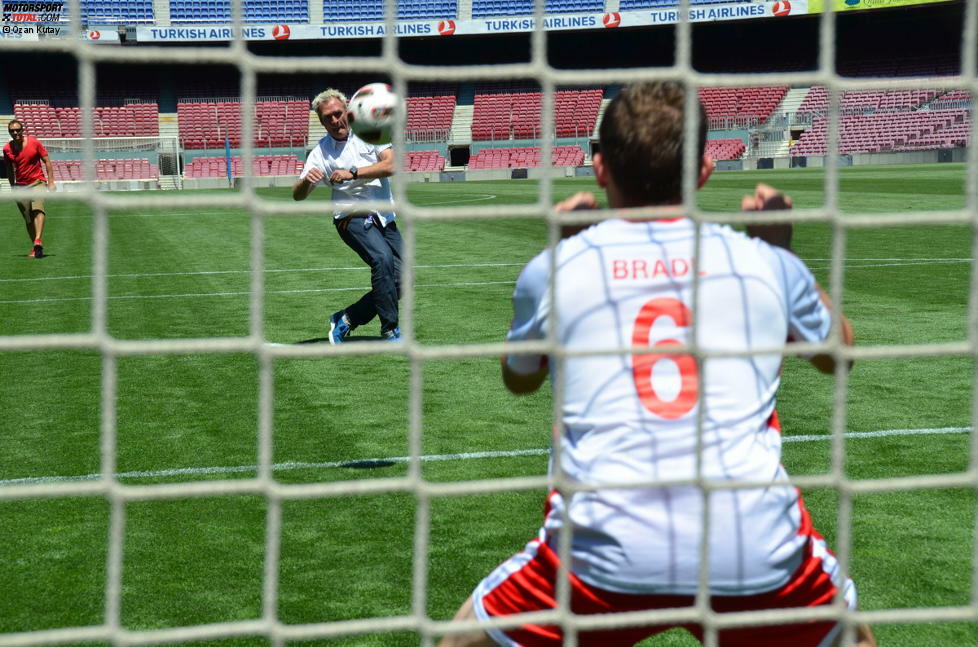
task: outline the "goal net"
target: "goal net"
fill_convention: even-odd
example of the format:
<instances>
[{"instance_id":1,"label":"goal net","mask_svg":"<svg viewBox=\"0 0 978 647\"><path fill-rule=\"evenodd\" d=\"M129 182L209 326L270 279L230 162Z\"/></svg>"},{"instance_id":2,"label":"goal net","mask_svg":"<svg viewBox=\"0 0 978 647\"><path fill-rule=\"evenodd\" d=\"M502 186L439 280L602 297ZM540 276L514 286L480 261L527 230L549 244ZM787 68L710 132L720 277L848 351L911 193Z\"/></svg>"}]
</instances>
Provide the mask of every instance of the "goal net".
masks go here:
<instances>
[{"instance_id":1,"label":"goal net","mask_svg":"<svg viewBox=\"0 0 978 647\"><path fill-rule=\"evenodd\" d=\"M545 435L532 430L538 442L507 447L491 443L494 426L514 428L541 410L540 400L494 403L487 387L499 380L495 357L520 349L563 358L570 353L554 340L518 345L502 342L509 315L511 286L528 255L509 259L510 276L454 281L455 296L431 291L472 266L472 251L495 240L456 240L458 250L448 251L444 227L479 223L484 234L522 251L525 242L505 231L516 223L536 223L541 244L555 246L563 228L613 216L612 212L558 213L551 206L567 193L567 172L537 172L531 200L508 202L491 188L446 176L436 191L400 181L391 183L404 238L400 345L294 343L298 334L270 332L269 320L291 308L326 325L321 302L307 308L293 305L304 294L331 293L343 301L367 283L355 258L304 268L287 262L296 246L325 244L306 239L278 247L295 226L325 229L331 200L295 201L260 189L246 173L231 191L106 193L85 182L69 195L46 194L52 240L64 222L55 216L72 201L82 203L91 220L91 264L82 289L65 289L50 298L84 299L91 305L84 326L40 333L21 329L5 316L0 348L11 366L37 353L82 353L90 371L81 390L95 388L75 415L96 425L98 469L68 474L0 472L0 502L16 532L9 561L34 560L39 571L56 567L59 559L81 560L90 568L77 577L61 574L52 581L99 592L95 609L52 609L45 590L18 585L18 619L0 624L0 647L64 644L435 644L443 635L475 628L449 619L481 577L532 538L545 492L587 490L560 473L547 475ZM946 226L978 232L978 166L973 145L964 154L964 206L864 214L842 208L841 93L858 89L914 89L948 82L913 78L855 80L837 73L834 35L837 17L829 2L821 16L818 70L758 74L701 72L694 67L689 1L676 8L674 63L668 67L568 70L549 64L547 31L532 31L527 61L501 64L422 66L403 60L392 5L387 6L382 44L376 55L314 56L301 60L302 72L326 79L337 70L366 77L388 77L403 96L414 83L498 83L531 78L541 89L540 166L547 170L560 142L554 99L560 87L611 87L644 80L679 79L686 85L691 108L698 88L823 85L827 91L823 195L817 206L771 216L776 221L825 228L824 286L836 304L848 303L847 241L854 231ZM849 406L855 396L847 373L838 370L829 396L812 409L825 440L821 463L791 479L798 488L824 493L836 515L830 544L844 572L875 567L854 548L859 496L962 490L967 516L947 534L973 542L976 444L967 440L965 467L936 473L854 476L848 458ZM705 645L717 646L722 629L830 619L843 624L842 645L854 645L856 625L926 627L913 641L927 645L927 626L978 623L973 584L964 601L909 608L870 604L851 612L840 597L824 607L719 614L710 608L706 575L691 607L607 615L572 614L566 570L561 570L556 610L535 615L534 622L562 627L566 645L577 645L582 632L649 624L702 625ZM79 104L93 112L98 64L229 64L240 72L240 105L256 104L259 75L295 75L297 59L265 48L258 55L241 39L220 47L94 44L90 39L2 39L2 56L29 58L57 47L77 60ZM196 332L186 336L113 314L116 303L185 270L204 276L240 274L234 287L209 287L211 300L172 316ZM787 357L826 351L844 363L936 358L975 359L975 275L972 270L962 311L964 337L845 348L836 336L818 347L786 345ZM173 137L99 138L83 123L87 137L43 140L53 158L94 164L105 157L149 157L164 175L180 173L180 143ZM953 86L976 92L978 2L963 7L961 71ZM684 210L697 222L745 223L746 215L703 208L696 198L694 145L685 146ZM218 228L228 237L225 247L191 257L152 223L172 217L171 233ZM241 297L237 332L210 336L191 324L215 321L218 299ZM0 278L27 292L66 278L55 268L51 274ZM179 309L202 288L175 284L152 297ZM237 409L240 361L252 372L253 412ZM240 437L250 438L254 460L247 464L221 462ZM745 158L756 164L788 144L766 135ZM135 468L142 448L175 447L156 467ZM173 266L141 270L133 260L164 248ZM408 141L402 129L395 133L394 149L452 139L449 131ZM255 569L247 596L234 589L238 559ZM464 462L504 458L471 479ZM357 455L322 455L323 444L357 446ZM278 276L313 276L304 287L279 288ZM72 558L69 537L88 547L94 534L100 548ZM239 147L245 169L259 151L246 136ZM254 131L255 110L241 109L241 132ZM967 433L970 427L934 425L922 433ZM483 336L474 321L500 323L497 337ZM489 624L497 629L517 628L525 618L501 618ZM145 248L118 243L144 227ZM686 638L672 633L649 645L687 645ZM485 267L507 265L503 254L478 256ZM973 397L974 375L956 386L958 396ZM635 349L598 346L593 351L628 357ZM161 535L186 544L180 553L156 542ZM697 129L697 113L686 110L688 143ZM559 390L542 408L556 415L561 406ZM974 546L961 570L975 580ZM352 421L373 432L369 443L346 424ZM303 428L302 420L330 420L344 423ZM135 389L144 395L141 411L127 399ZM613 17L624 3L608 0L602 7ZM2 206L12 212L16 196L4 192ZM543 1L536 3L536 25L544 25ZM719 487L700 477L695 484L709 492ZM247 538L248 546L228 545L225 537ZM880 551L902 552L879 536ZM58 445L68 451L93 451L93 446ZM380 382L357 361L396 383ZM723 488L757 487L757 483L723 483ZM219 421L235 420L235 439ZM699 363L713 355L692 347ZM58 401L50 387L37 397ZM570 563L567 539L558 552ZM9 404L7 425L19 424ZM378 369L378 357L398 364ZM38 524L39 515L62 519Z\"/></svg>"}]
</instances>

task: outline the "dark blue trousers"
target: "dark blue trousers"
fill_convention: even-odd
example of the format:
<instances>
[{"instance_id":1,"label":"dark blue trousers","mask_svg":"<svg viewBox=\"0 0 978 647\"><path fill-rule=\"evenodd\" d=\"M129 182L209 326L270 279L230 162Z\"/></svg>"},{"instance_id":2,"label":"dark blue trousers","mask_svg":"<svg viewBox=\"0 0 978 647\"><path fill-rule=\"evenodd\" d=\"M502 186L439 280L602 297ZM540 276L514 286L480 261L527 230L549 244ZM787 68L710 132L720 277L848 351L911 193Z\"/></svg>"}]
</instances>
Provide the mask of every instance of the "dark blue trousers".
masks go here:
<instances>
[{"instance_id":1,"label":"dark blue trousers","mask_svg":"<svg viewBox=\"0 0 978 647\"><path fill-rule=\"evenodd\" d=\"M398 326L398 301L400 297L402 255L402 239L395 222L389 222L386 227L381 227L375 215L356 215L334 222L341 239L371 268L371 289L356 302L345 309L352 326L361 326L371 321L375 316L379 316L381 323L381 331L385 332Z\"/></svg>"}]
</instances>

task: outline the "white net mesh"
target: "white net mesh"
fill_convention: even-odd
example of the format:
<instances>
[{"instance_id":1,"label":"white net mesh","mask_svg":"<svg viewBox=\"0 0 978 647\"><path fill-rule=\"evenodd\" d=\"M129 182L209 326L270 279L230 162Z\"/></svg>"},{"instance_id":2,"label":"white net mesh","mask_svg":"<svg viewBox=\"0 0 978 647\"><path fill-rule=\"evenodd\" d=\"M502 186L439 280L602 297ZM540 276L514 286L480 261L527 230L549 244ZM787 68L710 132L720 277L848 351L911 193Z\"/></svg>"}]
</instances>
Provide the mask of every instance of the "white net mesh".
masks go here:
<instances>
[{"instance_id":1,"label":"white net mesh","mask_svg":"<svg viewBox=\"0 0 978 647\"><path fill-rule=\"evenodd\" d=\"M424 423L422 366L425 361L497 356L513 347L505 344L421 345L414 340L415 262L417 255L414 224L432 220L501 217L538 217L548 222L551 245L559 239L559 226L587 220L553 212L553 177L544 174L535 205L418 207L407 199L405 183L394 183L398 213L404 228L404 291L400 324L406 341L396 348L377 345L278 345L266 343L263 325L266 302L265 230L269 216L322 214L326 205L263 201L246 175L234 194L104 194L90 187L69 197L89 204L95 224L91 328L82 334L0 336L2 352L83 348L101 353L101 475L85 482L5 482L0 489L2 501L83 497L102 498L110 504L104 623L0 635L0 647L95 642L129 645L261 636L273 644L384 632L415 631L428 646L444 631L469 628L428 617L431 503L441 497L557 488L572 493L576 486L560 477L514 477L496 480L435 483L422 478ZM108 323L109 284L108 211L124 209L190 209L226 207L249 214L252 230L249 334L230 338L121 340L110 335ZM120 358L159 355L251 353L260 364L257 477L134 486L121 481L118 472L117 402ZM128 504L136 502L252 494L267 500L261 616L250 620L166 629L131 631L121 621ZM404 477L289 485L276 480L273 455L274 361L291 358L312 359L386 353L402 355L410 362L407 471ZM288 624L279 619L279 558L282 551L283 502L394 492L410 493L417 501L413 544L411 612L406 615L309 624ZM303 60L303 71L329 73L339 69L392 77L395 89L406 95L407 82L537 79L543 91L542 165L547 168L554 139L553 96L557 85L604 85L654 79L680 79L691 87L757 85L758 77L748 74L703 74L692 68L692 25L682 21L677 27L675 66L667 69L558 70L548 63L545 32L533 32L530 62L504 65L421 68L401 61L389 4L386 33L380 57L310 57ZM840 600L829 607L719 615L709 608L705 573L693 608L606 616L574 616L568 613L566 577L557 590L562 609L533 618L563 626L567 645L575 645L580 630L649 622L699 622L705 627L705 645L717 645L718 629L793 619L840 619L848 630L843 644L853 644L852 626L859 623L976 622L978 607L973 603L959 606L848 612ZM256 102L256 74L293 74L297 66L292 57L254 56L240 40L225 47L104 47L80 40L21 42L1 40L0 49L6 55L55 50L69 52L77 58L81 110L94 110L97 63L225 63L241 70L241 105ZM838 493L838 531L833 547L845 571L851 559L853 498L860 494L946 488L978 489L978 444L972 443L970 469L958 473L858 481L847 477L845 449L847 375L836 373L831 469L826 473L793 479L801 488L830 487ZM845 246L849 229L908 225L965 224L978 233L978 153L969 149L964 210L844 216L839 207L839 173L835 154L826 156L824 207L780 216L783 220L830 223L833 231L829 290L835 303L843 302ZM835 13L828 11L821 16L820 66L817 72L763 75L763 84L823 84L829 91L828 140L834 146L839 132L838 95L845 89L921 88L920 79L855 81L836 74ZM975 355L977 267L971 281L967 340L951 343L845 348L835 339L823 346L841 360ZM104 150L173 152L166 138L106 140L93 137L91 124L82 119L84 138L46 142L52 151L78 153L86 162L87 180L93 180L93 164ZM961 87L978 93L975 73L978 3L970 0L965 9ZM686 173L685 210L699 221L740 220L703 213L694 202L694 173ZM565 357L566 349L544 342L520 347ZM242 110L242 132L253 131L254 110ZM256 151L245 137L241 149L246 169ZM494 627L516 627L528 618L496 620ZM686 169L696 168L692 145L687 147ZM694 133L695 113L687 109L688 133ZM813 348L793 345L788 353L800 354ZM54 205L66 197L56 193L45 197ZM754 483L723 484L723 488L758 486ZM716 483L698 480L704 490L716 489ZM541 22L543 2L537 2L537 23ZM400 134L394 146L405 144Z\"/></svg>"}]
</instances>

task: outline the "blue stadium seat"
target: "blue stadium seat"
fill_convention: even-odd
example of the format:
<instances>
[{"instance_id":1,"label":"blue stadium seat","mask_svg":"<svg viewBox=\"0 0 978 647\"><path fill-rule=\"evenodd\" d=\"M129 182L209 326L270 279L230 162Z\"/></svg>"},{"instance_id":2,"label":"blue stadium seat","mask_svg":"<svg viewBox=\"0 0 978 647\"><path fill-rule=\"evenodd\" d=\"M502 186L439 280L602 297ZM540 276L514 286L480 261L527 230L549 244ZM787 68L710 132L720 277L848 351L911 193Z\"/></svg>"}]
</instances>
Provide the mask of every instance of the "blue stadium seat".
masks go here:
<instances>
[{"instance_id":1,"label":"blue stadium seat","mask_svg":"<svg viewBox=\"0 0 978 647\"><path fill-rule=\"evenodd\" d=\"M274 2L270 0L242 0L243 21L253 23L296 22L308 22L308 5L306 1L288 2ZM231 22L231 0L171 0L171 21L178 23L205 22ZM151 0L149 10L151 20Z\"/></svg>"},{"instance_id":2,"label":"blue stadium seat","mask_svg":"<svg viewBox=\"0 0 978 647\"><path fill-rule=\"evenodd\" d=\"M107 0L101 3L94 0L82 0L80 7L80 13L83 23L93 25L97 24L138 23L153 23L153 17L152 0ZM69 14L65 12L65 19Z\"/></svg>"}]
</instances>

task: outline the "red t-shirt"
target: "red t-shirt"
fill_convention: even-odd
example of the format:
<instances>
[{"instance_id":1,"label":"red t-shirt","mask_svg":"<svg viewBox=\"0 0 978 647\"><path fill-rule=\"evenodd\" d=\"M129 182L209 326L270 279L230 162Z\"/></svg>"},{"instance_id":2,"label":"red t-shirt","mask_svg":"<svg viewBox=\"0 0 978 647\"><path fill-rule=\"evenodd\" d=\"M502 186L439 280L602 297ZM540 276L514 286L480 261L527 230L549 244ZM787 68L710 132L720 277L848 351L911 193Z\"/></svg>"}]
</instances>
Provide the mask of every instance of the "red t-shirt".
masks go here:
<instances>
[{"instance_id":1,"label":"red t-shirt","mask_svg":"<svg viewBox=\"0 0 978 647\"><path fill-rule=\"evenodd\" d=\"M21 149L18 153L13 150L12 142L8 142L3 149L4 160L11 163L14 169L15 185L29 185L39 181L46 181L41 161L43 157L48 157L48 152L40 141L33 137L25 136Z\"/></svg>"}]
</instances>

